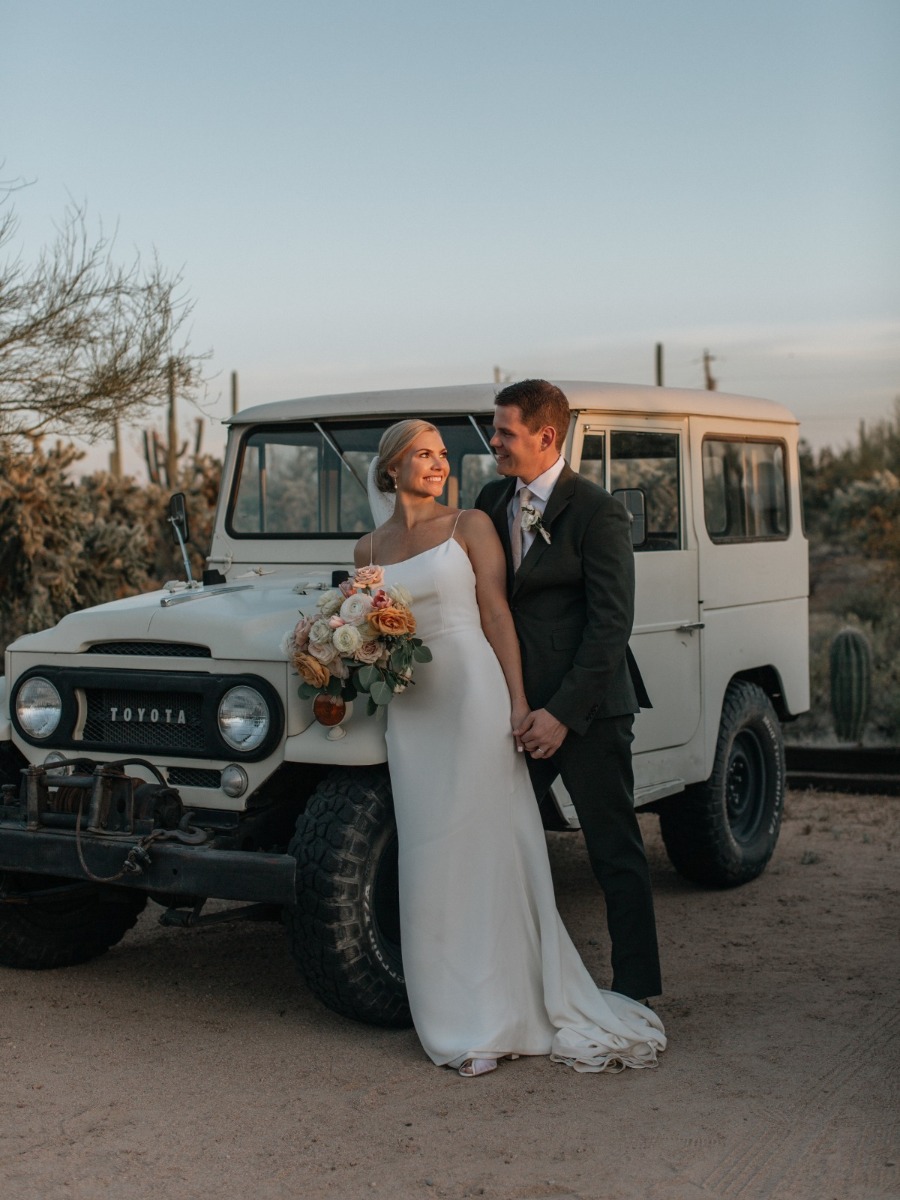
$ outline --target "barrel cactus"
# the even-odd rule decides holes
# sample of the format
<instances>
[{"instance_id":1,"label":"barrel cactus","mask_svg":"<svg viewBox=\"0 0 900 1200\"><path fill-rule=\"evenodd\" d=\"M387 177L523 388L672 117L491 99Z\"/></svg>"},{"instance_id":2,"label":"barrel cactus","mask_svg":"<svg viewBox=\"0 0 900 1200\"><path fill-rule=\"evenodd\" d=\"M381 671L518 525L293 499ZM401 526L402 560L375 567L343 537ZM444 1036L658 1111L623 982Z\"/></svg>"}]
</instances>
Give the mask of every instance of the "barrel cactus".
<instances>
[{"instance_id":1,"label":"barrel cactus","mask_svg":"<svg viewBox=\"0 0 900 1200\"><path fill-rule=\"evenodd\" d=\"M871 698L871 650L868 640L861 631L848 627L838 633L831 644L830 658L831 706L836 735L841 742L860 742L868 715Z\"/></svg>"}]
</instances>

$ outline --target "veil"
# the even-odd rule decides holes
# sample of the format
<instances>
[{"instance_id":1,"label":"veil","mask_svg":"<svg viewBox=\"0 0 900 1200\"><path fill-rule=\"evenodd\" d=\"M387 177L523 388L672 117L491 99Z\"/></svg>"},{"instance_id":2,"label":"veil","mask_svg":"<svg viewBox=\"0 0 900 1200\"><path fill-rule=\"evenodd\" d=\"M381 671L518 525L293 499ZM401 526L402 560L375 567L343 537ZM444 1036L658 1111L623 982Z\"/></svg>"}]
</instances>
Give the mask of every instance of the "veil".
<instances>
[{"instance_id":1,"label":"veil","mask_svg":"<svg viewBox=\"0 0 900 1200\"><path fill-rule=\"evenodd\" d=\"M380 491L375 484L375 474L378 462L377 454L370 462L367 475L367 491L369 503L374 522L376 528L388 520L394 511L396 499L395 494Z\"/></svg>"}]
</instances>

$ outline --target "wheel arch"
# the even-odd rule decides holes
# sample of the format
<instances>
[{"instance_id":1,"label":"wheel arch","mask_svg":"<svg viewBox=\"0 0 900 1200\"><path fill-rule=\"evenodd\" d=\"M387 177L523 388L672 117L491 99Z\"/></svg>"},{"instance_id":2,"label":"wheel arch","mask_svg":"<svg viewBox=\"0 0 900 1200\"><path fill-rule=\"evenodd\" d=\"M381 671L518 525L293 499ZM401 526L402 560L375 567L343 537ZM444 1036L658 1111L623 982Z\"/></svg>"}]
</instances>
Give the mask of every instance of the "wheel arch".
<instances>
[{"instance_id":1,"label":"wheel arch","mask_svg":"<svg viewBox=\"0 0 900 1200\"><path fill-rule=\"evenodd\" d=\"M757 685L768 697L780 721L791 720L793 715L788 710L781 676L777 668L771 664L743 669L735 673L729 681L729 685L736 680L742 679Z\"/></svg>"}]
</instances>

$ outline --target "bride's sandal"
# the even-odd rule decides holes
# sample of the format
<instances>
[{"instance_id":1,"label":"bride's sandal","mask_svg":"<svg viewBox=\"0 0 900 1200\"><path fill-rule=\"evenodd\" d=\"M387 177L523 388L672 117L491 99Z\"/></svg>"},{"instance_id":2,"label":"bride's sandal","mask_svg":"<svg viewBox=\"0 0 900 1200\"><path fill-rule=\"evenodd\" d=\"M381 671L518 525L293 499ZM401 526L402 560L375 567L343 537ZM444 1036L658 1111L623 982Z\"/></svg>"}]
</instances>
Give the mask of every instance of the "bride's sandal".
<instances>
[{"instance_id":1,"label":"bride's sandal","mask_svg":"<svg viewBox=\"0 0 900 1200\"><path fill-rule=\"evenodd\" d=\"M497 1059L471 1058L464 1061L458 1069L459 1076L468 1078L489 1073L497 1069Z\"/></svg>"}]
</instances>

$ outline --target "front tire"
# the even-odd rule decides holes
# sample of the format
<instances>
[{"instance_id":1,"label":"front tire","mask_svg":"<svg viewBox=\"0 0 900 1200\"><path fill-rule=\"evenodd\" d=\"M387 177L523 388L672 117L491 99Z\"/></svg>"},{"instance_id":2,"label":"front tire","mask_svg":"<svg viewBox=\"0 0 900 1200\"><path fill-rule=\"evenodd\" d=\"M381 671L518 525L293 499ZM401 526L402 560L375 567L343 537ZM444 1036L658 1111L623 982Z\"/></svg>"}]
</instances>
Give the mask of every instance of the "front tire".
<instances>
[{"instance_id":1,"label":"front tire","mask_svg":"<svg viewBox=\"0 0 900 1200\"><path fill-rule=\"evenodd\" d=\"M733 680L726 691L712 773L708 780L665 802L660 811L660 830L670 859L677 871L692 882L719 887L737 886L758 877L768 864L778 839L784 803L786 773L781 728L770 701L761 688L746 680Z\"/></svg>"},{"instance_id":2,"label":"front tire","mask_svg":"<svg viewBox=\"0 0 900 1200\"><path fill-rule=\"evenodd\" d=\"M331 1010L357 1020L386 1027L406 1027L411 1021L401 960L397 876L397 840L389 778L386 767L361 770L336 769L319 785L299 819L288 850L297 860L297 903L284 911L292 954L311 991Z\"/></svg>"},{"instance_id":3,"label":"front tire","mask_svg":"<svg viewBox=\"0 0 900 1200\"><path fill-rule=\"evenodd\" d=\"M13 872L0 872L0 964L7 967L38 970L72 966L97 957L119 942L134 925L146 902L145 895L123 892L119 895L87 885L73 884L71 880Z\"/></svg>"}]
</instances>

